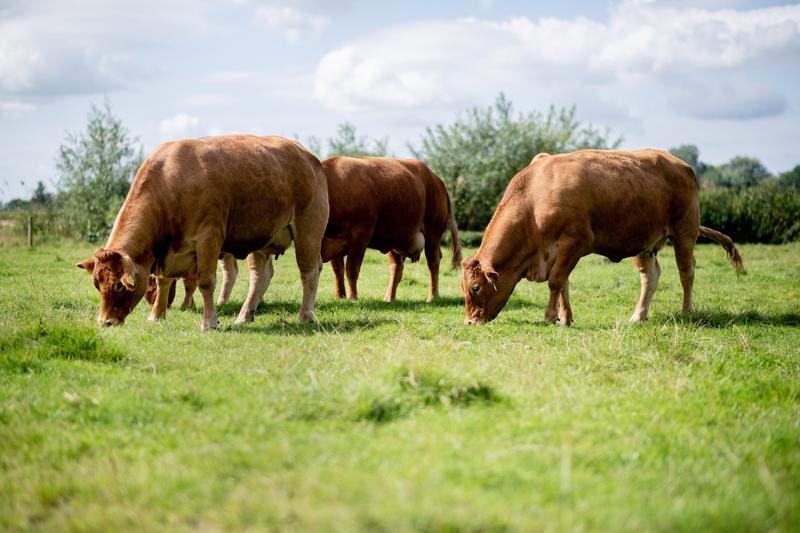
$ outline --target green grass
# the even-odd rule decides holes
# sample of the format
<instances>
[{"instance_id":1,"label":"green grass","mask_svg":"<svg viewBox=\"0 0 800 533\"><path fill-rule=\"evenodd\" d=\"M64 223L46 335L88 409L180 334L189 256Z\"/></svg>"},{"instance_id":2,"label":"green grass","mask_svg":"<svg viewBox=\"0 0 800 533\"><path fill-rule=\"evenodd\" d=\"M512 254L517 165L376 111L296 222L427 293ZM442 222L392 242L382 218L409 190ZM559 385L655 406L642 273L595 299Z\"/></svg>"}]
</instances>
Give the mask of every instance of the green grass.
<instances>
[{"instance_id":1,"label":"green grass","mask_svg":"<svg viewBox=\"0 0 800 533\"><path fill-rule=\"evenodd\" d=\"M613 265L595 255L582 259L569 283L576 325L569 330L543 324L546 285L523 282L496 321L486 326L465 326L458 272L442 275L442 300L426 305L427 272L423 265L407 265L395 305L382 302L389 271L383 257L370 251L362 271L359 302L336 301L329 266L323 272L314 325L298 324L299 277L291 255L276 262L276 276L253 324L232 326L247 287L244 270L230 303L220 309L221 331L201 334L198 313L170 310L164 322L148 324L146 306L140 304L122 328L99 329L94 324L99 298L88 277L72 265L92 253L89 246L63 242L30 249L5 245L0 253L0 530L282 530L470 531L541 530L799 530L800 521L800 244L741 247L748 273L737 280L720 246L698 246L694 316L678 316L682 290L670 248L658 255L663 272L648 324L627 325L639 292L639 276L628 261Z\"/></svg>"}]
</instances>

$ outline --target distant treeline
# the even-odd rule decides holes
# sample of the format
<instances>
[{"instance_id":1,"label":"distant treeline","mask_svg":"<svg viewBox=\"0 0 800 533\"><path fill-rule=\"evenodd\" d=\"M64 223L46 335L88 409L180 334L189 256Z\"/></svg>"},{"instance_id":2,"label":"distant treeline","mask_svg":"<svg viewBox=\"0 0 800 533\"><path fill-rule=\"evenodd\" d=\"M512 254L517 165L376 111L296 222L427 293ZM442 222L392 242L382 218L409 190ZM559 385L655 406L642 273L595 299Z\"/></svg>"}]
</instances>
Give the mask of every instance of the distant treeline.
<instances>
[{"instance_id":1,"label":"distant treeline","mask_svg":"<svg viewBox=\"0 0 800 533\"><path fill-rule=\"evenodd\" d=\"M453 199L458 227L476 240L487 225L510 179L539 152L554 154L587 148L605 149L619 147L622 139L575 118L575 109L550 107L546 112L515 113L511 103L502 93L491 107L470 109L450 123L428 127L417 145L408 145L414 156L426 162L445 182ZM25 236L28 215L34 217L35 238L70 237L95 242L105 239L144 154L106 102L103 107L92 106L85 133L68 134L57 155L58 181L56 194L49 193L40 181L31 199L15 199L0 207L0 241L12 235ZM757 158L737 156L718 167L701 162L697 146L686 144L669 150L694 168L700 190L701 223L730 235L738 242L782 243L800 239L800 164L778 176L772 176ZM340 124L336 137L324 143L313 137L304 142L320 158L336 155L388 155L388 140L358 136L354 124Z\"/></svg>"}]
</instances>

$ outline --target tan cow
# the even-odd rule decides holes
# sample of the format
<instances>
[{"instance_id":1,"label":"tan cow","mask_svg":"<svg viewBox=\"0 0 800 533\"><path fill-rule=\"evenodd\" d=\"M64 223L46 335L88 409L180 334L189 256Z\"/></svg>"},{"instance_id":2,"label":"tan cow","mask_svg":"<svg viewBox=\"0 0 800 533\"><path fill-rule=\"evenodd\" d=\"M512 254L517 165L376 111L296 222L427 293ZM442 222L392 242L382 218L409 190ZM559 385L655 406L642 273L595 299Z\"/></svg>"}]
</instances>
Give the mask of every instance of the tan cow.
<instances>
[{"instance_id":1,"label":"tan cow","mask_svg":"<svg viewBox=\"0 0 800 533\"><path fill-rule=\"evenodd\" d=\"M336 277L336 295L341 298L345 297L344 276L346 270L348 285L348 298L357 299L357 282L362 262L367 248L377 249L388 255L390 266L390 281L384 300L388 302L393 301L403 272L403 261L408 257L415 263L424 249L430 276L429 302L438 296L438 275L441 256L441 241L446 228L450 229L453 268L458 268L461 258L461 250L451 203L443 182L420 161L378 157L335 157L322 161L328 185L330 205L330 216L322 246L322 258L324 262L330 261Z\"/></svg>"},{"instance_id":2,"label":"tan cow","mask_svg":"<svg viewBox=\"0 0 800 533\"><path fill-rule=\"evenodd\" d=\"M328 214L327 184L320 162L298 143L283 138L237 135L168 142L157 149L141 166L119 213L106 246L97 250L94 257L76 265L92 273L94 283L102 297L97 321L103 325L120 325L146 292L150 273L157 276L159 295L150 318L154 321L165 314L170 284L197 267L197 284L203 298L202 330L216 329L217 319L213 298L216 276L216 263L221 251L241 258L259 249L281 254L294 240L303 289L300 321L311 321L321 265L320 250Z\"/></svg>"},{"instance_id":3,"label":"tan cow","mask_svg":"<svg viewBox=\"0 0 800 533\"><path fill-rule=\"evenodd\" d=\"M641 295L630 322L644 321L660 275L656 254L669 239L673 245L683 288L683 313L691 312L695 260L693 250L698 234L717 242L724 247L738 274L742 267L742 260L732 240L723 234L699 225L699 206L696 180L691 167L667 152L648 149L631 152L588 150L559 155L537 157L510 182L486 230L478 253L464 262L463 283L467 323L485 323L495 318L508 300L516 284L523 278L539 282L548 281L550 298L545 311L545 322L570 326L572 319L568 290L568 277L580 258L591 253L603 255L615 262L630 256L641 275ZM555 307L560 299L560 317Z\"/></svg>"}]
</instances>

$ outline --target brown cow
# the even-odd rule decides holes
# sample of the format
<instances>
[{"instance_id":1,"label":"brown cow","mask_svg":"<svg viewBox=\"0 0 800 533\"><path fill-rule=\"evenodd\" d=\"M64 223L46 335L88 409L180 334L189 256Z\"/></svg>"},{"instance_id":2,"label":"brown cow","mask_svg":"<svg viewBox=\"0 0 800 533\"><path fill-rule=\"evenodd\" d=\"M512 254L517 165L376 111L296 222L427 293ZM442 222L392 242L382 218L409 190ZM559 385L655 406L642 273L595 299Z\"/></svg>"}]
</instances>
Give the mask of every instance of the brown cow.
<instances>
[{"instance_id":1,"label":"brown cow","mask_svg":"<svg viewBox=\"0 0 800 533\"><path fill-rule=\"evenodd\" d=\"M322 246L322 258L324 262L330 261L336 277L336 295L341 298L345 297L344 274L346 269L348 284L348 298L357 299L357 280L366 249L372 248L388 254L390 265L390 281L384 300L388 302L393 301L403 272L403 262L407 256L415 263L424 249L430 276L429 302L438 296L438 274L441 257L440 245L445 229L450 228L453 268L458 268L461 258L461 250L450 199L443 182L420 161L377 157L335 157L322 161L328 185L330 205L330 216ZM345 268L344 255L348 259Z\"/></svg>"},{"instance_id":2,"label":"brown cow","mask_svg":"<svg viewBox=\"0 0 800 533\"><path fill-rule=\"evenodd\" d=\"M738 274L742 267L742 260L732 240L723 234L699 225L699 206L696 180L691 167L667 152L648 149L633 152L585 150L559 155L537 157L510 182L486 230L478 253L464 262L463 283L467 323L484 323L494 319L507 302L516 284L523 278L533 281L549 281L550 297L545 313L545 322L570 326L572 319L568 290L568 277L580 258L596 252L616 262L631 256L641 276L641 296L630 322L644 321L660 275L656 254L669 238L673 245L683 290L683 313L690 312L695 263L693 250L698 234L720 243L725 249ZM557 314L556 303L559 298L561 314Z\"/></svg>"},{"instance_id":3,"label":"brown cow","mask_svg":"<svg viewBox=\"0 0 800 533\"><path fill-rule=\"evenodd\" d=\"M170 284L196 267L198 286L203 298L202 331L216 328L217 320L213 297L216 275L216 261L222 251L241 258L254 251L267 249L272 253L281 253L294 241L303 288L300 321L311 321L321 265L320 249L328 214L327 184L320 162L298 143L283 138L237 135L168 142L157 149L141 166L119 213L106 246L97 250L94 257L76 265L90 272L102 298L97 322L103 325L120 325L146 292L149 274L156 274L159 295L150 320L161 318L165 313Z\"/></svg>"}]
</instances>

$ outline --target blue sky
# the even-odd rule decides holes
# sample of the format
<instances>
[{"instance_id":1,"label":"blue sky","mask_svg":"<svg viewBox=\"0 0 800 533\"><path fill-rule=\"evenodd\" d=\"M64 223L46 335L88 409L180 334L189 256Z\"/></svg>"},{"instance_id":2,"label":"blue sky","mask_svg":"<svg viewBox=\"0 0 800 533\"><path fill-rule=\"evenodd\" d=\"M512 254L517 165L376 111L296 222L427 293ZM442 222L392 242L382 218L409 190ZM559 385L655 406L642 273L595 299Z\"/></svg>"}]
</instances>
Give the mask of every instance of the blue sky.
<instances>
[{"instance_id":1,"label":"blue sky","mask_svg":"<svg viewBox=\"0 0 800 533\"><path fill-rule=\"evenodd\" d=\"M772 172L785 171L800 161L800 4L729 0L689 1L531 2L490 0L389 2L298 0L0 0L0 200L29 195L39 179L53 189L56 150L67 133L83 129L90 104L108 97L114 111L149 152L167 139L236 132L324 138L334 134L338 122L352 121L363 135L389 138L390 149L398 156L408 156L407 143L417 143L426 126L449 121L466 108L489 105L502 90L520 110L545 109L550 105L576 105L579 118L624 136L623 148L669 147L684 143L697 143L704 161L720 164L735 155L758 156Z\"/></svg>"}]
</instances>

